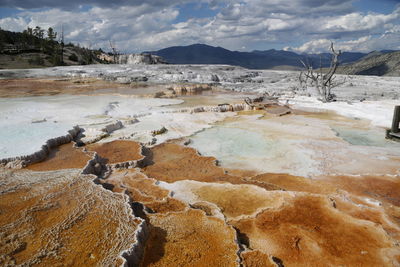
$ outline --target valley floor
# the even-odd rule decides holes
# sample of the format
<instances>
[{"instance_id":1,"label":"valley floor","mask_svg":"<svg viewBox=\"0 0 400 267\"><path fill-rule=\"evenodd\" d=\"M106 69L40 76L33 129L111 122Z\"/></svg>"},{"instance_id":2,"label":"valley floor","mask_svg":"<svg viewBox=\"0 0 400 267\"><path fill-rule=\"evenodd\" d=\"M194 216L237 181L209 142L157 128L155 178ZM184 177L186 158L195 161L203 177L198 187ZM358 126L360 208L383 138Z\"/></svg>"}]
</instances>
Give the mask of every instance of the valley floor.
<instances>
[{"instance_id":1,"label":"valley floor","mask_svg":"<svg viewBox=\"0 0 400 267\"><path fill-rule=\"evenodd\" d=\"M336 92L340 101L333 103L321 103L310 92L296 87L297 72L269 71L255 71L228 66L141 66L118 65L0 71L0 224L0 265L87 266L255 266L400 266L400 143L385 139L385 128L390 127L394 106L399 104L400 78L352 77ZM243 101L245 97L254 97L263 92L279 97L279 102L255 111Z\"/></svg>"}]
</instances>

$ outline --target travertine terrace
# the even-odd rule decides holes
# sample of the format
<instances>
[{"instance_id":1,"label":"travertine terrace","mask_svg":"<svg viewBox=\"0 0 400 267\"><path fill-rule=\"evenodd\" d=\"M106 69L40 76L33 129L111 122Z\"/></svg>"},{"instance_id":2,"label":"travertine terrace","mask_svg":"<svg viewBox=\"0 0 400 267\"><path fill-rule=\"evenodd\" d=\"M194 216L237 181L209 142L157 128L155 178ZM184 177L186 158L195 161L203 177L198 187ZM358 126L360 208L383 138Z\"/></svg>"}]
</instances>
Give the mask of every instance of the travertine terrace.
<instances>
[{"instance_id":1,"label":"travertine terrace","mask_svg":"<svg viewBox=\"0 0 400 267\"><path fill-rule=\"evenodd\" d=\"M351 83L336 89L339 101L335 103L321 103L308 93L294 88L297 72L255 71L229 66L146 66L110 65L108 66L62 67L44 70L0 70L0 128L0 266L244 266L248 267L281 266L400 266L400 144L384 139L385 128L390 126L392 107L398 102L400 78L351 77ZM243 102L244 97L255 97L264 92L278 97L278 102L258 111Z\"/></svg>"},{"instance_id":2,"label":"travertine terrace","mask_svg":"<svg viewBox=\"0 0 400 267\"><path fill-rule=\"evenodd\" d=\"M1 234L1 257L0 261L2 266L22 265L59 266L71 265L78 266L113 265L124 262L122 251L127 250L137 241L136 237L143 220L134 217L125 196L114 194L93 183L93 177L79 174L79 169L69 169L69 170L46 172L34 172L25 170L11 171L2 171L1 176L2 185L0 198L1 206L0 224Z\"/></svg>"}]
</instances>

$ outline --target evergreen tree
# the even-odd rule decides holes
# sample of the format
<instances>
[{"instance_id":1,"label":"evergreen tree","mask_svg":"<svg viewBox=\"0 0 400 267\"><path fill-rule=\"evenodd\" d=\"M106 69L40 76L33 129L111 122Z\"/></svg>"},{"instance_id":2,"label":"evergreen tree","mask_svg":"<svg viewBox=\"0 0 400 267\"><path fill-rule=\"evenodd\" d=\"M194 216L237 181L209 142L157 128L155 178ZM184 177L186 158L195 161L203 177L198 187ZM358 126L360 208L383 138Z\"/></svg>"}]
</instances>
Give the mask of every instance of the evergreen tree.
<instances>
[{"instance_id":1,"label":"evergreen tree","mask_svg":"<svg viewBox=\"0 0 400 267\"><path fill-rule=\"evenodd\" d=\"M4 48L6 37L5 39L5 34L1 28L0 29L0 51Z\"/></svg>"},{"instance_id":2,"label":"evergreen tree","mask_svg":"<svg viewBox=\"0 0 400 267\"><path fill-rule=\"evenodd\" d=\"M56 50L57 50L55 46L56 46L57 42L56 41L57 33L52 29L54 28L49 27L47 31L46 45L45 46L44 52L47 54L53 55L56 54Z\"/></svg>"},{"instance_id":3,"label":"evergreen tree","mask_svg":"<svg viewBox=\"0 0 400 267\"><path fill-rule=\"evenodd\" d=\"M57 35L56 31L55 33L52 27L49 27L47 33L47 38L50 42L54 42L56 39Z\"/></svg>"},{"instance_id":4,"label":"evergreen tree","mask_svg":"<svg viewBox=\"0 0 400 267\"><path fill-rule=\"evenodd\" d=\"M33 35L38 38L41 39L45 38L44 37L44 32L43 28L42 30L40 26L36 26L34 30L33 28Z\"/></svg>"},{"instance_id":5,"label":"evergreen tree","mask_svg":"<svg viewBox=\"0 0 400 267\"><path fill-rule=\"evenodd\" d=\"M33 30L33 36L36 37L35 41L35 45L39 46L39 48L43 49L43 45L44 31L40 26L36 26Z\"/></svg>"},{"instance_id":6,"label":"evergreen tree","mask_svg":"<svg viewBox=\"0 0 400 267\"><path fill-rule=\"evenodd\" d=\"M29 27L27 27L27 29L23 31L23 34L25 34L29 36L33 36L33 29Z\"/></svg>"}]
</instances>

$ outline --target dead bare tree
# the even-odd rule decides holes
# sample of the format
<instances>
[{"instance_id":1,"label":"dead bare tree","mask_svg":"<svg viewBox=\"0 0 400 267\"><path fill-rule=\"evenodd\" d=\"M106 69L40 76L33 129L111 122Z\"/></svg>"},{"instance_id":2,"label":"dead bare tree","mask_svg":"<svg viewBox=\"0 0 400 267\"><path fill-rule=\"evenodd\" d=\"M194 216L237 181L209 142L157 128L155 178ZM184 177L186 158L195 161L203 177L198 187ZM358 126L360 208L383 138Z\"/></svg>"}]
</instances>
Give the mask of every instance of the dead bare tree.
<instances>
[{"instance_id":1,"label":"dead bare tree","mask_svg":"<svg viewBox=\"0 0 400 267\"><path fill-rule=\"evenodd\" d=\"M60 61L61 65L64 65L64 45L65 47L64 38L64 25L62 24L61 34L60 39Z\"/></svg>"},{"instance_id":2,"label":"dead bare tree","mask_svg":"<svg viewBox=\"0 0 400 267\"><path fill-rule=\"evenodd\" d=\"M117 63L117 59L118 51L115 46L116 45L112 43L110 39L109 41L110 47L112 51L113 57L113 61L115 65Z\"/></svg>"},{"instance_id":3,"label":"dead bare tree","mask_svg":"<svg viewBox=\"0 0 400 267\"><path fill-rule=\"evenodd\" d=\"M308 84L316 87L320 96L323 102L330 102L335 100L335 95L331 93L331 89L339 85L339 83L335 83L334 80L335 79L334 75L339 65L339 61L338 59L341 54L341 51L336 52L334 48L332 41L330 48L332 55L332 57L329 69L324 73L322 67L322 62L320 62L320 66L319 71L315 72L312 66L312 64L306 63L302 60L300 60L303 65L305 69L300 73L299 77L300 87L306 88Z\"/></svg>"}]
</instances>

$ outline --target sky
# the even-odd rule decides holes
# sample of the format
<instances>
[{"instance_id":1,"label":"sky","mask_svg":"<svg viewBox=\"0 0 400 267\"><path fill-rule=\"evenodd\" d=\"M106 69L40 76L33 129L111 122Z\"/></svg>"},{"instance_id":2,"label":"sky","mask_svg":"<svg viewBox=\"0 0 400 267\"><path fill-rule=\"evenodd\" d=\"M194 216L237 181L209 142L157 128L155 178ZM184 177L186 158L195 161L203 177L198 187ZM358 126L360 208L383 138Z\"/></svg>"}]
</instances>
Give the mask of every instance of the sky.
<instances>
[{"instance_id":1,"label":"sky","mask_svg":"<svg viewBox=\"0 0 400 267\"><path fill-rule=\"evenodd\" d=\"M67 0L0 0L0 28L13 31L22 31L28 27L39 26L46 29L52 26L58 33L64 27L65 42L72 42L86 47L110 50L110 40L119 51L127 53L134 52L153 51L171 46L189 45L199 43L223 47L227 49L241 51L280 49L302 53L315 53L328 51L331 40L339 50L357 52L368 52L376 50L400 50L400 0L196 0Z\"/></svg>"}]
</instances>

